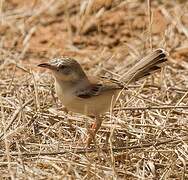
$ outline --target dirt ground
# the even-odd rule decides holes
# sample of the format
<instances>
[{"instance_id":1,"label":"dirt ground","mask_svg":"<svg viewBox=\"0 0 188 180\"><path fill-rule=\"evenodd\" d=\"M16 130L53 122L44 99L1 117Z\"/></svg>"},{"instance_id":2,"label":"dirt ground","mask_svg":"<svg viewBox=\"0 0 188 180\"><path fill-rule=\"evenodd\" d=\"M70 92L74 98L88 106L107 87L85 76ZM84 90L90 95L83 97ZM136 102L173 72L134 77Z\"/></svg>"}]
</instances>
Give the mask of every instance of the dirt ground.
<instances>
[{"instance_id":1,"label":"dirt ground","mask_svg":"<svg viewBox=\"0 0 188 180\"><path fill-rule=\"evenodd\" d=\"M2 179L146 179L188 179L188 67L188 2L184 0L157 0L153 1L147 0L76 0L72 1L64 0L32 0L28 1L18 0L0 0L0 108L0 173ZM105 113L103 123L96 137L96 141L90 149L84 147L87 136L88 127L94 120L86 116L69 112L68 115L64 110L63 106L54 93L53 80L49 72L36 67L39 63L48 61L52 58L60 56L68 56L78 60L88 74L109 76L118 79L139 59L156 48L164 48L168 53L168 62L161 72L130 85L128 90L124 91L112 113Z\"/></svg>"}]
</instances>

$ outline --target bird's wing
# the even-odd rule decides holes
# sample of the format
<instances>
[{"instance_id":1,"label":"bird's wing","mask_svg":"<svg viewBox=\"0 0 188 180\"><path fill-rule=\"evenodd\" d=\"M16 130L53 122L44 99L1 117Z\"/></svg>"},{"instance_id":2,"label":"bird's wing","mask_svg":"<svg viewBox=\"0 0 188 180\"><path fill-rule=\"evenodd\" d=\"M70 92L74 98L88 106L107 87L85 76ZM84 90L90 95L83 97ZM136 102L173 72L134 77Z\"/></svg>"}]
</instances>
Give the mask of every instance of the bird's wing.
<instances>
[{"instance_id":1,"label":"bird's wing","mask_svg":"<svg viewBox=\"0 0 188 180\"><path fill-rule=\"evenodd\" d=\"M98 82L96 83L91 83L90 85L76 91L75 93L77 97L84 98L89 98L95 96L97 96L105 92L115 90L119 90L123 88L123 86L115 82L113 82L113 81L103 77L104 78L97 79ZM96 82L96 79L95 80Z\"/></svg>"}]
</instances>

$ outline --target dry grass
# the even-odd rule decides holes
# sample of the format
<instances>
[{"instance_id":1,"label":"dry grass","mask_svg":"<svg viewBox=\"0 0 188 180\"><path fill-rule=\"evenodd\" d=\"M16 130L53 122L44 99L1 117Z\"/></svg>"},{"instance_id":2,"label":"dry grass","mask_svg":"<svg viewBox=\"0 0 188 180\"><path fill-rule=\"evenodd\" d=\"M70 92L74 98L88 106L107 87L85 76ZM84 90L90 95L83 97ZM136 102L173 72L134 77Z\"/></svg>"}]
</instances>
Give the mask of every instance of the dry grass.
<instances>
[{"instance_id":1,"label":"dry grass","mask_svg":"<svg viewBox=\"0 0 188 180\"><path fill-rule=\"evenodd\" d=\"M116 179L188 179L188 93L188 42L188 3L184 1L149 1L94 0L82 1L78 0L70 1L45 1L39 0L27 1L15 0L0 0L0 35L0 105L1 109L0 116L0 168L1 178L24 179ZM89 149L85 149L84 141L87 135L87 127L93 120L78 114L66 114L54 93L51 76L45 72L40 72L36 65L58 55L67 55L77 58L89 74L112 76L117 79L121 77L131 64L151 49L161 47L169 51L169 63L162 72L129 86L129 90L123 92L114 111L104 116L104 121L96 139L96 145Z\"/></svg>"}]
</instances>

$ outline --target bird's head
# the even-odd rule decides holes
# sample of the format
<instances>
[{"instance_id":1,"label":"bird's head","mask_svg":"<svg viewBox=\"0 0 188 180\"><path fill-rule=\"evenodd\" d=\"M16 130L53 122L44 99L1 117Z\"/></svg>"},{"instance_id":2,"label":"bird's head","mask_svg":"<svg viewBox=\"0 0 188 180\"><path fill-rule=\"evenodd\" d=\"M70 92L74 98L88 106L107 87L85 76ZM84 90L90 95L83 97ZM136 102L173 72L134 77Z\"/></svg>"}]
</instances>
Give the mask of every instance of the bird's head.
<instances>
[{"instance_id":1,"label":"bird's head","mask_svg":"<svg viewBox=\"0 0 188 180\"><path fill-rule=\"evenodd\" d=\"M79 63L75 60L71 58L65 57L59 57L61 58L56 58L52 59L49 63L44 63L37 65L40 67L46 68L52 71L53 75L59 80L66 81L76 81L80 80L84 78L86 78L86 76L84 72Z\"/></svg>"}]
</instances>

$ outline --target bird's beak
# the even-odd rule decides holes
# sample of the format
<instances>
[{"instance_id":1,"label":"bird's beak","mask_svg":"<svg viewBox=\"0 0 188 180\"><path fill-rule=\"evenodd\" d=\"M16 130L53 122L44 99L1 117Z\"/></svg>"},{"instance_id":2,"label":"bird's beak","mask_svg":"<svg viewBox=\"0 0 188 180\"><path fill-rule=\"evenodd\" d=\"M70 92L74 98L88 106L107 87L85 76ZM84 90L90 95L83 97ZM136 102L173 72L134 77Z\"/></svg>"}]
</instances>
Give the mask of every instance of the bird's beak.
<instances>
[{"instance_id":1,"label":"bird's beak","mask_svg":"<svg viewBox=\"0 0 188 180\"><path fill-rule=\"evenodd\" d=\"M37 66L45 68L52 70L58 69L56 67L48 63L42 63Z\"/></svg>"}]
</instances>

